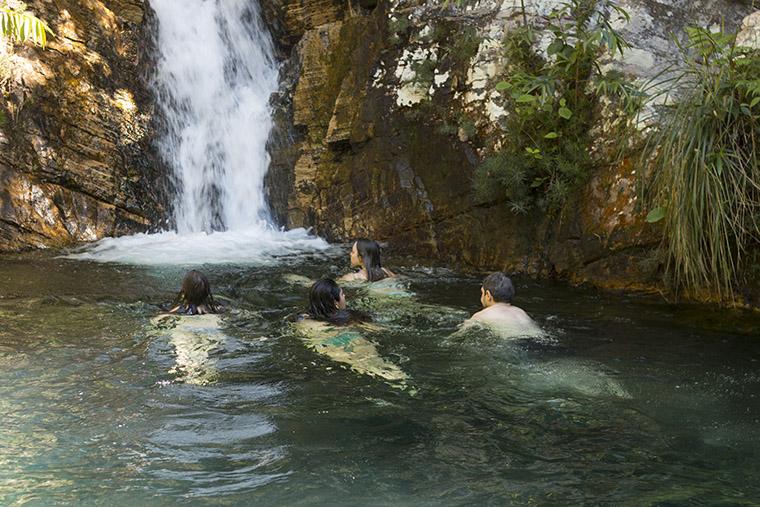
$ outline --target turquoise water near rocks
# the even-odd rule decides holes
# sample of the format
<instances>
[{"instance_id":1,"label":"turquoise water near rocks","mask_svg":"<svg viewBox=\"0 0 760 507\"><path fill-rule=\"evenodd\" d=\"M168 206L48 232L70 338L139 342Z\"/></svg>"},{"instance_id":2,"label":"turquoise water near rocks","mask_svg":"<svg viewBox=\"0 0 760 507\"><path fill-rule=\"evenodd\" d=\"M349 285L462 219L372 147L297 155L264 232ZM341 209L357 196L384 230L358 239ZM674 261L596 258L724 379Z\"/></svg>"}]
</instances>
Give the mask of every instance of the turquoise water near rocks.
<instances>
[{"instance_id":1,"label":"turquoise water near rocks","mask_svg":"<svg viewBox=\"0 0 760 507\"><path fill-rule=\"evenodd\" d=\"M346 287L349 305L376 314L377 328L363 331L382 357L405 371L414 391L397 389L381 379L357 372L306 346L285 318L305 308L307 289L292 280L342 273L347 259L318 254L283 259L269 266L217 265L203 269L231 311L223 317L221 331L192 359L204 382L193 382L178 367L178 344L152 328L151 320L174 295L185 268L89 263L38 254L0 257L0 505L162 505L497 505L552 504L675 505L711 504L752 505L760 503L760 362L760 323L756 314L697 305L674 306L652 296L615 294L519 279L517 302L550 333L547 340L503 340L478 330L454 336L461 319L478 309L479 278L439 268L423 269L407 258L387 263L408 278L401 289L368 291L363 287Z\"/></svg>"}]
</instances>

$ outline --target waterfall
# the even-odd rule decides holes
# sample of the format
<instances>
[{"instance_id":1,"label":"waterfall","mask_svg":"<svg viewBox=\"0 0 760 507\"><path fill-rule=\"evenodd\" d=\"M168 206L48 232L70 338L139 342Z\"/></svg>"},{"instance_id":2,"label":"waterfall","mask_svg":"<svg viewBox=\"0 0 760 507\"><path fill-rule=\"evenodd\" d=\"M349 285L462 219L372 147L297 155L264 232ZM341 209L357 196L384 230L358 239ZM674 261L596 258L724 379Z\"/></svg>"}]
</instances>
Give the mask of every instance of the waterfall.
<instances>
[{"instance_id":1,"label":"waterfall","mask_svg":"<svg viewBox=\"0 0 760 507\"><path fill-rule=\"evenodd\" d=\"M160 56L155 79L167 131L160 143L161 152L173 171L177 189L175 216L178 233L242 229L267 219L263 182L269 163L266 144L272 125L268 99L278 86L278 76L271 39L261 20L257 3L250 0L149 0L158 18L158 45Z\"/></svg>"},{"instance_id":2,"label":"waterfall","mask_svg":"<svg viewBox=\"0 0 760 507\"><path fill-rule=\"evenodd\" d=\"M273 54L273 43L262 21L257 1L251 0L149 0L158 20L157 43L158 61L152 82L166 127L159 141L160 152L173 173L176 190L175 207L176 231L105 239L69 257L106 262L158 265L168 264L187 265L214 263L273 263L281 256L326 249L328 244L303 230L279 231L271 224L264 192L264 180L270 161L266 148L272 125L269 97L278 88L278 69Z\"/></svg>"}]
</instances>

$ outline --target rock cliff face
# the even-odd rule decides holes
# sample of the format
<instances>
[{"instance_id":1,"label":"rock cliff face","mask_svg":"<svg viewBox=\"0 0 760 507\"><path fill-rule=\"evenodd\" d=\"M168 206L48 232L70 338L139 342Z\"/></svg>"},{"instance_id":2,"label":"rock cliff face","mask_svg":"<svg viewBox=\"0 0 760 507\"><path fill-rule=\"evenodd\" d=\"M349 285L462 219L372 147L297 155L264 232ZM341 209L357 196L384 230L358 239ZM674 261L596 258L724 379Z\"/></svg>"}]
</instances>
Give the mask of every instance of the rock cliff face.
<instances>
[{"instance_id":1,"label":"rock cliff face","mask_svg":"<svg viewBox=\"0 0 760 507\"><path fill-rule=\"evenodd\" d=\"M488 152L511 140L502 126L506 113L495 86L505 71L504 35L522 18L518 0L482 0L462 9L442 8L442 2L394 0L324 11L320 0L280 1L277 5L298 19L278 26L284 50L298 40L284 69L283 89L278 98L278 129L272 145L274 163L271 178L278 190L272 197L277 214L289 226L307 226L333 241L366 236L388 241L395 250L421 254L478 268L495 268L553 276L610 287L641 288L658 285L660 265L654 251L660 237L655 226L646 223L636 207L636 169L630 160L611 164L602 155L611 139L604 115L600 113L595 152L599 164L589 181L558 214L549 216L538 211L516 216L502 200L478 201L471 188L474 170ZM607 63L634 79L648 77L665 65L675 49L670 36L691 24L710 26L724 19L729 27L738 27L750 7L731 1L629 0L619 3L631 13L631 22L622 29L633 46L624 59ZM549 12L559 1L525 0L527 16Z\"/></svg>"},{"instance_id":2,"label":"rock cliff face","mask_svg":"<svg viewBox=\"0 0 760 507\"><path fill-rule=\"evenodd\" d=\"M0 251L63 246L113 235L146 230L160 223L166 213L162 189L166 188L165 174L151 141L151 132L157 130L152 121L152 99L144 84L144 67L149 64L152 43L146 6L142 0L38 1L28 2L29 9L49 23L54 33L47 49L8 43L0 49L0 85L3 91L0 106Z\"/></svg>"},{"instance_id":3,"label":"rock cliff face","mask_svg":"<svg viewBox=\"0 0 760 507\"><path fill-rule=\"evenodd\" d=\"M364 235L389 242L395 251L420 254L477 268L496 268L590 282L605 287L651 287L658 284L660 264L654 253L660 237L655 226L646 224L636 206L637 167L630 161L612 163L604 157L612 135L603 111L599 112L592 151L598 164L592 176L560 212L550 215L538 210L516 215L502 199L478 200L471 189L474 170L488 154L511 141L503 122L508 114L495 85L509 68L503 38L521 21L520 0L464 0L465 8L444 7L441 0L272 0L261 3L283 57L282 90L274 97L276 128L270 142L272 161L267 187L274 214L283 225L311 227L330 240L347 240ZM153 57L152 16L145 0L34 0L28 7L49 22L55 34L46 50L26 45L3 45L0 54L0 251L62 246L162 226L168 214L168 174L151 141L160 127L144 77ZM671 34L681 34L687 25L738 27L752 8L748 3L728 0L619 0L632 18L622 29L633 46L623 58L606 63L634 79L646 78L667 64L674 51ZM551 10L559 0L525 0L526 16L532 18ZM757 15L746 18L743 38L757 45Z\"/></svg>"}]
</instances>

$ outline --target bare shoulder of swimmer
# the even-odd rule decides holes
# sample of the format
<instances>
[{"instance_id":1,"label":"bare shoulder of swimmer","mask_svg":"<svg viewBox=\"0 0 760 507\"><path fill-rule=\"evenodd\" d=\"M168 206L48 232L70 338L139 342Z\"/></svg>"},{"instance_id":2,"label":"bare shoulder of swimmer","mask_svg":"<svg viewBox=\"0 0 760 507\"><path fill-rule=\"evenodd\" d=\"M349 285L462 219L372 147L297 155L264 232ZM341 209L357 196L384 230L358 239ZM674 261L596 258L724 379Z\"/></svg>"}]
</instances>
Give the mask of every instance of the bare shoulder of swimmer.
<instances>
[{"instance_id":1,"label":"bare shoulder of swimmer","mask_svg":"<svg viewBox=\"0 0 760 507\"><path fill-rule=\"evenodd\" d=\"M517 323L527 325L535 325L534 321L520 308L514 306L497 304L482 310L473 315L472 319L484 322L502 322Z\"/></svg>"},{"instance_id":2,"label":"bare shoulder of swimmer","mask_svg":"<svg viewBox=\"0 0 760 507\"><path fill-rule=\"evenodd\" d=\"M514 319L527 321L534 322L523 309L516 306L511 306L511 305L501 310L507 315Z\"/></svg>"},{"instance_id":3,"label":"bare shoulder of swimmer","mask_svg":"<svg viewBox=\"0 0 760 507\"><path fill-rule=\"evenodd\" d=\"M388 277L397 277L398 275L389 269L387 268L382 268Z\"/></svg>"},{"instance_id":4,"label":"bare shoulder of swimmer","mask_svg":"<svg viewBox=\"0 0 760 507\"><path fill-rule=\"evenodd\" d=\"M508 313L512 319L528 324L535 324L533 320L525 311L518 307L511 306Z\"/></svg>"},{"instance_id":5,"label":"bare shoulder of swimmer","mask_svg":"<svg viewBox=\"0 0 760 507\"><path fill-rule=\"evenodd\" d=\"M485 308L481 310L472 315L466 322L477 321L484 321L489 320L489 308Z\"/></svg>"}]
</instances>

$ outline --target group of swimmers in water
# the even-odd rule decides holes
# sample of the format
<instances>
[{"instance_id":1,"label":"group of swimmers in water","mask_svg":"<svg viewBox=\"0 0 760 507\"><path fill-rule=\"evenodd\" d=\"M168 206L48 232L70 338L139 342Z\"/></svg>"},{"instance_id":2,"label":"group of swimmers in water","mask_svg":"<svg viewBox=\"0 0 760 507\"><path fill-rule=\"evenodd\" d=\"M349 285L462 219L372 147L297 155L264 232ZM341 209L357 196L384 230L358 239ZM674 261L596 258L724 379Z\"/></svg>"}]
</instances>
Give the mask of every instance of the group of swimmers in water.
<instances>
[{"instance_id":1,"label":"group of swimmers in water","mask_svg":"<svg viewBox=\"0 0 760 507\"><path fill-rule=\"evenodd\" d=\"M309 348L349 367L354 371L383 379L396 387L408 389L406 373L396 364L382 357L374 343L363 336L365 331L377 331L381 329L369 314L348 308L345 293L337 281L331 278L323 278L313 283L304 277L293 276L294 281L310 283L308 308L303 312L288 319L294 322L294 328ZM223 345L218 314L226 310L214 300L208 279L201 272L193 270L185 275L173 308L165 315L154 318L157 327L170 330L170 341L175 349L176 365L171 371L184 374L184 382L203 383L212 381L215 377L211 352ZM481 286L481 303L484 308L462 323L461 330L474 326L485 326L501 336L520 337L541 335L541 330L525 312L511 304L515 294L513 283L506 275L498 271L486 277ZM408 293L393 288L393 279L402 278L381 265L380 247L376 241L360 239L353 243L350 255L350 264L355 270L339 278L340 283L370 283L370 292L377 295L410 297ZM198 316L185 320L166 320L173 315Z\"/></svg>"},{"instance_id":2,"label":"group of swimmers in water","mask_svg":"<svg viewBox=\"0 0 760 507\"><path fill-rule=\"evenodd\" d=\"M501 272L496 272L487 276L482 282L480 299L483 309L475 314L462 325L466 326L477 324L485 325L497 331L508 330L515 335L532 335L541 332L535 322L521 309L512 305L515 289L511 279ZM365 313L348 309L345 293L338 283L333 278L323 278L313 283L309 291L309 302L307 311L298 317L298 321L306 319L327 323L334 326L343 326L371 321L371 317ZM343 282L365 282L370 283L397 277L395 273L381 265L380 245L375 241L367 239L360 239L354 242L350 254L350 266L356 270L339 278ZM208 279L200 272L193 270L185 275L175 306L169 313L185 315L218 314L222 309L214 300Z\"/></svg>"},{"instance_id":3,"label":"group of swimmers in water","mask_svg":"<svg viewBox=\"0 0 760 507\"><path fill-rule=\"evenodd\" d=\"M382 355L377 344L366 336L383 330L387 315L404 306L399 298L414 297L402 289L403 277L382 266L379 246L375 241L361 239L353 243L350 256L352 272L337 279L323 278L315 282L299 275L286 276L290 282L310 286L308 307L302 312L290 318L292 329L308 348L358 373L375 377L412 395L418 390L400 364ZM214 300L208 279L199 271L190 271L185 275L174 307L169 312L153 318L154 329L161 335L167 336L173 350L174 365L170 370L181 382L197 384L216 383L220 374L218 358L235 340L224 333L219 314L226 310ZM481 310L463 321L453 338L469 336L470 328L485 328L498 338L519 338L544 339L548 337L524 311L512 305L515 289L511 279L501 272L489 274L483 281L480 290ZM558 359L547 362L516 362L509 371L513 375L522 376L536 389L573 392L588 396L630 397L624 387L593 362L571 359ZM375 321L369 314L348 308L345 293L338 282L352 285L365 283L374 306ZM459 310L436 306L430 311L444 311L458 320Z\"/></svg>"}]
</instances>

